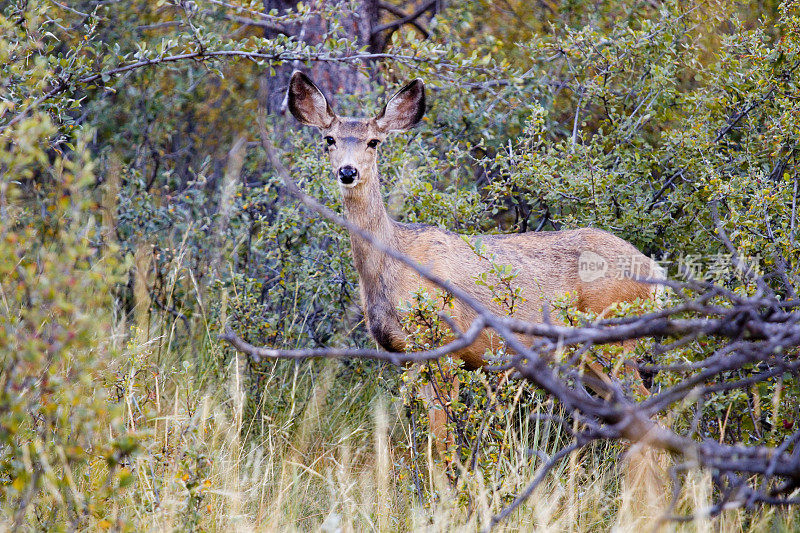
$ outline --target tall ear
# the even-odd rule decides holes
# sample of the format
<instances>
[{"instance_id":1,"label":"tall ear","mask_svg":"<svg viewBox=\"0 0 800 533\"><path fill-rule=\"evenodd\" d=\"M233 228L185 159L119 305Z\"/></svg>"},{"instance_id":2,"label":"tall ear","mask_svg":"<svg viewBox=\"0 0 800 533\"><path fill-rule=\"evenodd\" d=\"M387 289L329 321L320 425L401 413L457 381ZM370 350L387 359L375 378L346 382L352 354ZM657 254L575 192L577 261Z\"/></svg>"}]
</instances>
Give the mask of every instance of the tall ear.
<instances>
[{"instance_id":1,"label":"tall ear","mask_svg":"<svg viewBox=\"0 0 800 533\"><path fill-rule=\"evenodd\" d=\"M324 95L308 76L297 70L292 73L287 96L289 109L294 117L303 124L322 128L330 127L336 116Z\"/></svg>"},{"instance_id":2,"label":"tall ear","mask_svg":"<svg viewBox=\"0 0 800 533\"><path fill-rule=\"evenodd\" d=\"M420 122L425 112L425 90L423 81L419 77L404 87L391 98L375 119L377 127L384 132L408 130Z\"/></svg>"}]
</instances>

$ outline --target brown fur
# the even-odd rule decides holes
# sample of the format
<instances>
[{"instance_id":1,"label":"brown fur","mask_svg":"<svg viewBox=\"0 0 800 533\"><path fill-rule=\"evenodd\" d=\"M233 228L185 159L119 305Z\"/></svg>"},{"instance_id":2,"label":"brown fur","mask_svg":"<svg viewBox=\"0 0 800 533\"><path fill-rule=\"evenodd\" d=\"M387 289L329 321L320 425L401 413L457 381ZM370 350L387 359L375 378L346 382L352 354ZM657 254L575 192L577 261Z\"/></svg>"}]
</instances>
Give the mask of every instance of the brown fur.
<instances>
[{"instance_id":1,"label":"brown fur","mask_svg":"<svg viewBox=\"0 0 800 533\"><path fill-rule=\"evenodd\" d=\"M375 119L344 119L335 115L322 94L306 76L296 72L290 85L289 109L300 122L318 127L324 136L335 142L327 149L334 171L347 167L354 167L358 173L354 183L340 184L348 219L365 231L429 268L437 275L465 291L497 313L504 314L492 301L491 290L475 283L476 276L487 270L488 264L472 250L463 236L432 226L402 224L390 219L382 200L377 163L377 149L367 145L372 140L383 141L389 132L410 128L420 120L424 111L424 89L420 80L416 80L397 93ZM637 266L636 277L663 278L659 267L629 243L603 230L584 228L568 231L499 235L467 236L470 241L481 238L483 255L494 256L495 263L512 266L519 273L513 284L522 288L525 300L515 313L515 317L534 322L542 321L542 305L569 292L576 296L579 309L601 313L614 303L654 297L653 286L636 281L622 272L624 264L632 262ZM414 270L376 250L361 238L351 235L352 253L359 276L361 298L370 332L383 349L403 352L406 336L400 325L398 306L422 286L434 291L434 286L420 277ZM489 332L485 331L473 345L457 353L469 369L483 366L485 349L498 347ZM595 279L583 279L578 260L586 253L605 260L605 274ZM456 301L451 315L461 331L466 331L476 314L462 302Z\"/></svg>"}]
</instances>

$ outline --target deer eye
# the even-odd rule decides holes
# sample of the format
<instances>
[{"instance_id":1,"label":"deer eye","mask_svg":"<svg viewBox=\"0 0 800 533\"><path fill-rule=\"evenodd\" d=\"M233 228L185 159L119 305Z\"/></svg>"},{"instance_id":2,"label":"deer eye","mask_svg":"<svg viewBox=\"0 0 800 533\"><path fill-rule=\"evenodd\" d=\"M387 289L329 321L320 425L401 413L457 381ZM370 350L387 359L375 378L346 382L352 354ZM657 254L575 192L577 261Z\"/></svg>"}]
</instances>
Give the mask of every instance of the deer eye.
<instances>
[{"instance_id":1,"label":"deer eye","mask_svg":"<svg viewBox=\"0 0 800 533\"><path fill-rule=\"evenodd\" d=\"M335 144L335 139L331 136L325 136L324 139L329 147Z\"/></svg>"},{"instance_id":2,"label":"deer eye","mask_svg":"<svg viewBox=\"0 0 800 533\"><path fill-rule=\"evenodd\" d=\"M380 142L381 141L377 139L373 139L369 141L368 140L367 146L370 148L376 148Z\"/></svg>"}]
</instances>

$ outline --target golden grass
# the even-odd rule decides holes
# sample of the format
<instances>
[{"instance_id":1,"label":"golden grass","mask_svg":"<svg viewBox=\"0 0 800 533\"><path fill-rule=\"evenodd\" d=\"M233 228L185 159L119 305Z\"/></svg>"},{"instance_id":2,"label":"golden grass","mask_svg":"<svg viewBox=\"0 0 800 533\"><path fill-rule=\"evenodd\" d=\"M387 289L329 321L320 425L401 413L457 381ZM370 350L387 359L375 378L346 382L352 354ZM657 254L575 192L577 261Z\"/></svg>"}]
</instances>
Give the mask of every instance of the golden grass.
<instances>
[{"instance_id":1,"label":"golden grass","mask_svg":"<svg viewBox=\"0 0 800 533\"><path fill-rule=\"evenodd\" d=\"M342 389L335 387L337 363L319 364L313 386L303 391L298 376L275 364L266 386L294 388L284 413L262 413L257 421L248 407L246 374L243 362L235 358L227 368L227 386L205 391L192 384L191 367L170 382L154 375L160 397L150 414L136 417L132 407L130 424L150 438L131 466L136 482L116 505L143 531L170 531L197 528L206 531L478 531L530 482L543 461L534 454L516 453L500 459L497 480L485 480L481 471L462 471L454 483L446 474L430 443L413 462L407 450L412 431L399 401L380 391L366 396L363 389L344 393L362 395L359 412L354 413L352 399L341 399ZM497 527L496 531L724 531L792 530L794 516L773 510L748 514L734 509L712 519L702 518L685 524L667 523L657 527L671 488L663 474L669 458L648 449L631 455L631 470L645 480L636 484L615 461L619 445L599 444L572 455L556 467L526 503ZM690 472L681 495L680 512L705 514L712 498L708 473ZM561 428L529 422L512 433L522 451L529 442L549 456L562 439ZM153 354L152 341L140 338L142 344L130 348L143 354ZM413 467L418 469L421 494L415 488Z\"/></svg>"},{"instance_id":2,"label":"golden grass","mask_svg":"<svg viewBox=\"0 0 800 533\"><path fill-rule=\"evenodd\" d=\"M214 341L176 342L176 321L166 316L151 322L140 315L127 347L124 398L128 428L140 432L142 447L129 466L135 481L113 505L118 521L140 531L174 531L194 529L227 533L257 531L480 531L528 485L547 459L567 442L567 429L555 422L533 419L513 406L505 414L512 453L499 456L494 474L455 465L458 474L449 473L437 458L430 436L424 449L411 453L420 424L413 428L400 399L377 386L379 376L356 373L341 379L341 364L333 362L273 363L261 367L258 394L244 360L235 356L223 370L223 383L207 369L222 360L223 347ZM496 527L495 531L588 532L685 531L689 532L794 531L794 514L770 508L753 514L733 509L711 519L707 515L713 497L709 473L693 470L686 475L676 512L700 517L687 523L661 522L672 486L666 473L671 460L663 453L645 449L626 450L621 444L598 443L576 452L556 466L526 502ZM183 254L179 253L169 278L174 288ZM208 318L203 314L198 328L212 337ZM543 413L554 407L548 400L531 408ZM188 346L189 353L176 353L176 346ZM628 464L618 462L619 455L627 457Z\"/></svg>"}]
</instances>

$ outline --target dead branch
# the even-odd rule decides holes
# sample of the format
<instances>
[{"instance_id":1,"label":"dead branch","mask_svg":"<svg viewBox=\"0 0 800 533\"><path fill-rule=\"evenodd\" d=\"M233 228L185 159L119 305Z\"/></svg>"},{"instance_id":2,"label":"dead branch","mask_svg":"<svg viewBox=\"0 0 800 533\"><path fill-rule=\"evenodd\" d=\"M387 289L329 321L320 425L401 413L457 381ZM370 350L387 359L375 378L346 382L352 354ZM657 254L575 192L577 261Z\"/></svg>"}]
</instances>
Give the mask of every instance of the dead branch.
<instances>
[{"instance_id":1,"label":"dead branch","mask_svg":"<svg viewBox=\"0 0 800 533\"><path fill-rule=\"evenodd\" d=\"M264 358L363 357L399 363L426 361L452 353L471 342L484 327L490 328L503 338L511 352L502 363L530 383L557 398L582 424L582 430L574 436L574 443L552 458L517 500L493 519L492 526L509 514L533 491L556 461L590 441L599 439L637 441L667 451L682 459L682 467L710 468L722 496L709 512L716 513L732 506L751 507L758 504L795 505L792 493L800 484L800 431L788 437L777 447L728 444L710 440L698 441L657 424L653 418L664 414L678 402L698 402L711 393L743 388L786 373L796 376L800 373L800 301L781 301L761 277L751 279L759 288L753 296L744 296L711 284L667 282L681 295L696 294L673 307L635 317L605 320L575 328L548 323L532 323L495 315L467 294L339 216L303 192L293 180L270 142L261 116L260 124L263 147L272 165L288 189L306 207L357 235L385 254L402 262L470 307L478 316L467 332L435 350L402 354L364 349L327 348L312 350L278 350L252 347L228 330L220 337L256 362ZM721 347L698 363L668 365L670 372L685 373L684 379L640 402L626 396L620 383L613 384L610 398L604 400L587 392L582 374L568 361L560 361L556 355L565 348L585 349L590 346L647 337L676 339L660 351L699 339L723 339ZM735 249L718 223L719 239L735 254ZM519 332L536 338L529 346L519 339ZM756 370L740 377L731 372L745 368ZM761 482L754 484L749 481L754 475Z\"/></svg>"},{"instance_id":2,"label":"dead branch","mask_svg":"<svg viewBox=\"0 0 800 533\"><path fill-rule=\"evenodd\" d=\"M415 21L426 12L431 9L435 9L438 0L429 0L429 1L420 6L416 11L411 14L402 16L397 20L377 26L373 29L372 34L376 35L388 30L392 32L404 25L404 24L411 23L427 38L429 33ZM380 5L383 9L387 9L386 4L382 3ZM401 14L403 13L392 10L390 11L394 14Z\"/></svg>"},{"instance_id":3,"label":"dead branch","mask_svg":"<svg viewBox=\"0 0 800 533\"><path fill-rule=\"evenodd\" d=\"M22 120L30 113L46 101L59 95L75 87L85 87L93 84L102 85L110 78L114 78L127 72L158 65L191 61L203 62L227 58L247 59L258 62L275 63L302 62L353 63L378 60L389 60L405 64L423 64L436 62L440 66L451 67L455 65L422 55L411 56L403 54L358 52L353 54L337 55L323 52L296 53L291 51L271 52L252 50L210 50L200 49L196 51L166 56L160 56L135 62L76 78L60 78L43 94L31 102L17 113L4 124L0 125L0 135L8 129Z\"/></svg>"},{"instance_id":4,"label":"dead branch","mask_svg":"<svg viewBox=\"0 0 800 533\"><path fill-rule=\"evenodd\" d=\"M409 16L398 7L391 4L387 2L379 2L378 7L396 16L400 19L404 19ZM424 38L428 38L429 34L427 30L415 20L409 20L405 23L408 23L412 25L422 34Z\"/></svg>"}]
</instances>

